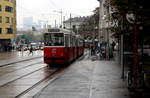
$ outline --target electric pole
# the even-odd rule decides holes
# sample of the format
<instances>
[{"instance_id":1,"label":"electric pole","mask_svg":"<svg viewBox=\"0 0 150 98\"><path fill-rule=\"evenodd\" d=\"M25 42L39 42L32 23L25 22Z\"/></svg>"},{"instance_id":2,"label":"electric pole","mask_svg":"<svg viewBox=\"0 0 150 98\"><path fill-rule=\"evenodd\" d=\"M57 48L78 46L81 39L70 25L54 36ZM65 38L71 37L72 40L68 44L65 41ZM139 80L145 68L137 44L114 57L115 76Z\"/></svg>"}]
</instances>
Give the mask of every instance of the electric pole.
<instances>
[{"instance_id":1,"label":"electric pole","mask_svg":"<svg viewBox=\"0 0 150 98\"><path fill-rule=\"evenodd\" d=\"M72 27L71 24L72 26L72 17L70 12L70 31Z\"/></svg>"},{"instance_id":2,"label":"electric pole","mask_svg":"<svg viewBox=\"0 0 150 98\"><path fill-rule=\"evenodd\" d=\"M102 0L98 0L99 2L99 23L98 32L99 42L102 43L102 38L101 40L102 36Z\"/></svg>"}]
</instances>

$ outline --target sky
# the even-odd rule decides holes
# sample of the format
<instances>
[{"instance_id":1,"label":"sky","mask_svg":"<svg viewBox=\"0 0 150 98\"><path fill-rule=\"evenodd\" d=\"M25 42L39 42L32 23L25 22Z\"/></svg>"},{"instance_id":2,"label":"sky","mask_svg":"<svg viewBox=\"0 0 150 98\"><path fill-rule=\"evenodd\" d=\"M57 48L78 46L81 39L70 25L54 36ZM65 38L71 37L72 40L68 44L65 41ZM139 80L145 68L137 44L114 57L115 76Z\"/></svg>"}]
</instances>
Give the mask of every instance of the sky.
<instances>
[{"instance_id":1,"label":"sky","mask_svg":"<svg viewBox=\"0 0 150 98\"><path fill-rule=\"evenodd\" d=\"M49 25L52 25L52 27L55 23L55 19L57 22L57 24L60 24L61 18L61 14L58 12L62 11L63 13L63 17L64 15L66 20L67 19L70 17L70 12L72 16L72 17L83 16L88 16L92 14L94 12L92 12L99 4L97 0L17 0L17 27L22 27L23 25L23 18L26 17L33 17L34 21L34 22L41 21L47 21Z\"/></svg>"}]
</instances>

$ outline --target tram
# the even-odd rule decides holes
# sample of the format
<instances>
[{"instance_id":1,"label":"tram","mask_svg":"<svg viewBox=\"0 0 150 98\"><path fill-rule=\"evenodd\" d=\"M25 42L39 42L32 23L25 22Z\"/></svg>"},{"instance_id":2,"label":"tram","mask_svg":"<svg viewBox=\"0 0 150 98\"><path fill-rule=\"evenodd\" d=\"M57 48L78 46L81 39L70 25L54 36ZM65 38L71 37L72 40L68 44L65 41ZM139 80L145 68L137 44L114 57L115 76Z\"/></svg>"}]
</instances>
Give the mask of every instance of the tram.
<instances>
[{"instance_id":1,"label":"tram","mask_svg":"<svg viewBox=\"0 0 150 98\"><path fill-rule=\"evenodd\" d=\"M61 29L50 29L52 30L48 30L48 32L44 33L44 50L43 48L44 52L44 63L49 64L49 66L59 64L68 64L73 61L77 59L79 56L83 55L84 51L83 45L83 41L80 36L75 35L75 33L69 30Z\"/></svg>"}]
</instances>

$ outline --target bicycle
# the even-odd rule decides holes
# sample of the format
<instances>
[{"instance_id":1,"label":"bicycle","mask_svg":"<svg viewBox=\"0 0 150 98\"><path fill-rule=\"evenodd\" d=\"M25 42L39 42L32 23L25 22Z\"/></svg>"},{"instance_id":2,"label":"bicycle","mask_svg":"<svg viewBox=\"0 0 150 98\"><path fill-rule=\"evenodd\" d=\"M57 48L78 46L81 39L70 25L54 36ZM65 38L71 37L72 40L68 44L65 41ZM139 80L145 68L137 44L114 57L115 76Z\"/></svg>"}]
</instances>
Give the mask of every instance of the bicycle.
<instances>
[{"instance_id":1,"label":"bicycle","mask_svg":"<svg viewBox=\"0 0 150 98\"><path fill-rule=\"evenodd\" d=\"M127 85L128 89L132 89L134 86L133 82L134 84L134 79L132 74L131 71L128 71L126 76L127 80ZM143 71L138 77L139 79L138 78L139 82L138 80L139 86L138 88L142 88L145 87L146 76L146 72Z\"/></svg>"}]
</instances>

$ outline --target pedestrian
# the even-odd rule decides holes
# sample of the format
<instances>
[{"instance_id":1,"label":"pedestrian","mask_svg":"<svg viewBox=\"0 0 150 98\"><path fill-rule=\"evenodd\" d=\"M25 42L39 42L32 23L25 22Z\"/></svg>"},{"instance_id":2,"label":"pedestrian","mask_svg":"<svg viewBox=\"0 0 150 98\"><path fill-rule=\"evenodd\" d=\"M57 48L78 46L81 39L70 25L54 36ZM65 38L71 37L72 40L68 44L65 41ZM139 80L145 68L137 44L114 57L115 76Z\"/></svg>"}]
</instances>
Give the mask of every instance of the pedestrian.
<instances>
[{"instance_id":1,"label":"pedestrian","mask_svg":"<svg viewBox=\"0 0 150 98\"><path fill-rule=\"evenodd\" d=\"M0 53L2 50L2 45L0 43Z\"/></svg>"},{"instance_id":2,"label":"pedestrian","mask_svg":"<svg viewBox=\"0 0 150 98\"><path fill-rule=\"evenodd\" d=\"M111 60L113 57L113 50L112 46L110 46L109 51L109 56Z\"/></svg>"},{"instance_id":3,"label":"pedestrian","mask_svg":"<svg viewBox=\"0 0 150 98\"><path fill-rule=\"evenodd\" d=\"M113 52L115 49L114 48L116 44L113 40L112 44L112 48Z\"/></svg>"},{"instance_id":4,"label":"pedestrian","mask_svg":"<svg viewBox=\"0 0 150 98\"><path fill-rule=\"evenodd\" d=\"M91 49L91 55L95 55L95 48L92 44Z\"/></svg>"},{"instance_id":5,"label":"pedestrian","mask_svg":"<svg viewBox=\"0 0 150 98\"><path fill-rule=\"evenodd\" d=\"M30 55L32 53L33 56L33 49L32 44L29 50L29 54L27 55Z\"/></svg>"},{"instance_id":6,"label":"pedestrian","mask_svg":"<svg viewBox=\"0 0 150 98\"><path fill-rule=\"evenodd\" d=\"M93 55L93 46L89 47L91 48L91 55Z\"/></svg>"}]
</instances>

